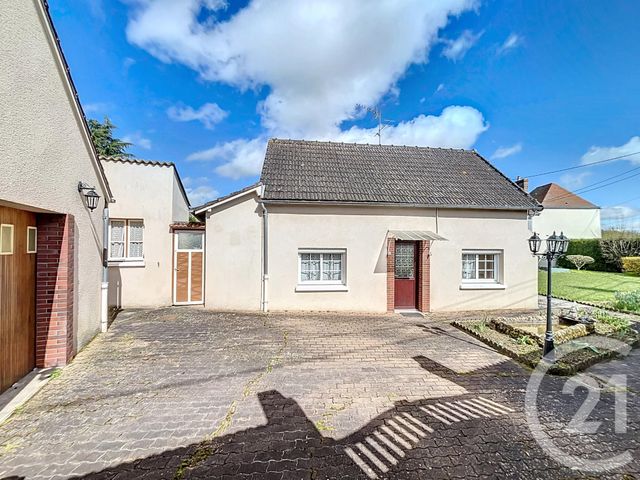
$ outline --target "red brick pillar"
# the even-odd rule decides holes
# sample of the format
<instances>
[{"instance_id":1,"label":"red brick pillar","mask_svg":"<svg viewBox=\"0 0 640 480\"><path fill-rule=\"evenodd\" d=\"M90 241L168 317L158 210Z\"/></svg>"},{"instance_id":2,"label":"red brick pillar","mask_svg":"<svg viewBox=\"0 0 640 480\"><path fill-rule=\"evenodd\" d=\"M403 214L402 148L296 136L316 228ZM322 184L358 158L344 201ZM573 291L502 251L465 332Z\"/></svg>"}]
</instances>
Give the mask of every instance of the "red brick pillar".
<instances>
[{"instance_id":1,"label":"red brick pillar","mask_svg":"<svg viewBox=\"0 0 640 480\"><path fill-rule=\"evenodd\" d=\"M419 241L419 255L418 259L419 265L418 279L419 277L418 294L418 310L422 312L430 312L430 241Z\"/></svg>"},{"instance_id":2,"label":"red brick pillar","mask_svg":"<svg viewBox=\"0 0 640 480\"><path fill-rule=\"evenodd\" d=\"M36 366L47 367L64 365L70 361L74 354L73 316L74 306L74 220L72 215L40 214L38 218L38 248L36 260Z\"/></svg>"},{"instance_id":3,"label":"red brick pillar","mask_svg":"<svg viewBox=\"0 0 640 480\"><path fill-rule=\"evenodd\" d=\"M395 306L395 238L388 238L387 241L387 312L394 312Z\"/></svg>"}]
</instances>

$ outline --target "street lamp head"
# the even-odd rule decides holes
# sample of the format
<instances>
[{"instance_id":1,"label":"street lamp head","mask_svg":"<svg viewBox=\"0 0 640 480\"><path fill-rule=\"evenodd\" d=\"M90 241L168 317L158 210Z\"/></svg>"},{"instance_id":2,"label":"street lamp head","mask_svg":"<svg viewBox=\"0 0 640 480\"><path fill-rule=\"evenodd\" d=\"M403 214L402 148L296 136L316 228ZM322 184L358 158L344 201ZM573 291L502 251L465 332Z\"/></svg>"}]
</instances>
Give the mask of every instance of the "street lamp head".
<instances>
[{"instance_id":1,"label":"street lamp head","mask_svg":"<svg viewBox=\"0 0 640 480\"><path fill-rule=\"evenodd\" d=\"M540 238L537 233L534 232L532 236L528 240L530 251L535 255L539 252L542 240Z\"/></svg>"},{"instance_id":2,"label":"street lamp head","mask_svg":"<svg viewBox=\"0 0 640 480\"><path fill-rule=\"evenodd\" d=\"M561 232L560 236L559 237L558 236L560 245L559 250L559 254L564 254L567 252L569 244L569 239Z\"/></svg>"},{"instance_id":3,"label":"street lamp head","mask_svg":"<svg viewBox=\"0 0 640 480\"><path fill-rule=\"evenodd\" d=\"M553 256L554 256L558 253L559 245L560 247L559 237L557 236L555 230L552 235L548 236L546 240L547 248L547 253Z\"/></svg>"}]
</instances>

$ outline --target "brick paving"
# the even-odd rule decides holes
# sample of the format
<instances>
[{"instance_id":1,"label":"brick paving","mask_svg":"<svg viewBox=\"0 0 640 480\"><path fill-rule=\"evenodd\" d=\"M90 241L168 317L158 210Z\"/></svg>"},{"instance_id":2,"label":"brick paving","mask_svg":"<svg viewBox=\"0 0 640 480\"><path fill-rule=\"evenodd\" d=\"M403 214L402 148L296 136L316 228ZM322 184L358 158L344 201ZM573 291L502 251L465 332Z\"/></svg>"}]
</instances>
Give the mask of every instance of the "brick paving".
<instances>
[{"instance_id":1,"label":"brick paving","mask_svg":"<svg viewBox=\"0 0 640 480\"><path fill-rule=\"evenodd\" d=\"M636 350L623 359L594 366L587 375L600 381L599 400L588 419L603 421L593 436L569 432L565 428L587 396L586 388L576 388L572 395L561 393L567 378L545 377L538 404L543 430L562 451L592 459L629 451L633 461L609 473L592 473L585 467L567 468L545 453L531 435L524 413L524 394L531 373L447 323L459 315L403 316L399 315L275 314L270 315L215 313L186 307L121 313L108 333L99 337L19 412L0 427L0 478L168 479L253 478L581 478L586 475L626 478L640 477L639 387L640 357ZM627 424L626 431L614 432L614 406L625 393ZM627 374L625 386L618 376L617 387L605 384L612 374Z\"/></svg>"}]
</instances>

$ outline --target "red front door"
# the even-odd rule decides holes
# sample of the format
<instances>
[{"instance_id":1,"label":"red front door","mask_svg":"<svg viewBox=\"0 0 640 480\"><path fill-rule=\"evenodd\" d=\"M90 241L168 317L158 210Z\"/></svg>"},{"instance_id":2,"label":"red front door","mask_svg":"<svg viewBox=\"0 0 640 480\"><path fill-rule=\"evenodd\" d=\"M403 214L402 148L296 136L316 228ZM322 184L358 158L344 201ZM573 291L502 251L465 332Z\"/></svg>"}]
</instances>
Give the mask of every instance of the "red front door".
<instances>
[{"instance_id":1,"label":"red front door","mask_svg":"<svg viewBox=\"0 0 640 480\"><path fill-rule=\"evenodd\" d=\"M396 241L395 246L395 277L394 296L395 300L394 305L396 309L415 309L417 305L416 301L417 299L417 250L415 242Z\"/></svg>"}]
</instances>

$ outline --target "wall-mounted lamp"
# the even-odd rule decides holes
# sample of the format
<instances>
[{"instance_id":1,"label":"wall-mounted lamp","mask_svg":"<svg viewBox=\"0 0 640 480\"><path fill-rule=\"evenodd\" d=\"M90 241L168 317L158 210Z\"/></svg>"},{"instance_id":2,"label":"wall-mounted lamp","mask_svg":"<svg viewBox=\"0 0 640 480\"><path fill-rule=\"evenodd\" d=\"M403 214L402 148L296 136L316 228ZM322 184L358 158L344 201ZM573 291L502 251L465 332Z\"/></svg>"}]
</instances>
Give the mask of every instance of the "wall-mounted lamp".
<instances>
[{"instance_id":1,"label":"wall-mounted lamp","mask_svg":"<svg viewBox=\"0 0 640 480\"><path fill-rule=\"evenodd\" d=\"M95 187L92 187L82 182L78 182L78 191L84 195L87 208L91 211L95 210L97 208L100 197L95 190Z\"/></svg>"}]
</instances>

